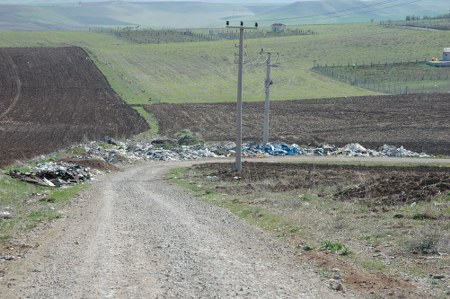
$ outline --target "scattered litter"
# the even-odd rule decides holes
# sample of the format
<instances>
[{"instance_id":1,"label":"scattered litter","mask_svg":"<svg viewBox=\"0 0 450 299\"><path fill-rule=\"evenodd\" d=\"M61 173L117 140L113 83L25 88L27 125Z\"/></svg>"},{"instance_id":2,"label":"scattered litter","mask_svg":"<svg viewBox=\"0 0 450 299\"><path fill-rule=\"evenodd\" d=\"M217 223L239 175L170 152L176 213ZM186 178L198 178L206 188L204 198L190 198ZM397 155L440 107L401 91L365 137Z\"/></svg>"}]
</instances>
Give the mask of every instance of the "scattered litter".
<instances>
[{"instance_id":1,"label":"scattered litter","mask_svg":"<svg viewBox=\"0 0 450 299\"><path fill-rule=\"evenodd\" d=\"M11 170L9 173L10 176L27 182L44 186L57 187L80 183L91 179L90 168L83 168L79 165L65 162L47 162L36 165L33 170L33 172L22 172L15 170Z\"/></svg>"},{"instance_id":2,"label":"scattered litter","mask_svg":"<svg viewBox=\"0 0 450 299\"><path fill-rule=\"evenodd\" d=\"M402 146L397 148L397 147L390 145L386 145L386 144L377 150L381 153L382 156L395 157L428 157L430 156L424 153L417 153L407 150Z\"/></svg>"},{"instance_id":3,"label":"scattered litter","mask_svg":"<svg viewBox=\"0 0 450 299\"><path fill-rule=\"evenodd\" d=\"M6 255L4 256L0 256L0 260L4 260L9 261L13 260L16 258L13 256Z\"/></svg>"},{"instance_id":4,"label":"scattered litter","mask_svg":"<svg viewBox=\"0 0 450 299\"><path fill-rule=\"evenodd\" d=\"M1 211L0 214L0 219L11 219L13 218L12 214L8 211Z\"/></svg>"},{"instance_id":5,"label":"scattered litter","mask_svg":"<svg viewBox=\"0 0 450 299\"><path fill-rule=\"evenodd\" d=\"M98 171L79 165L88 160L96 160L114 164L121 163L126 163L144 160L169 161L193 160L208 157L228 157L236 154L236 144L232 142L223 142L211 144L202 143L195 145L181 145L177 140L163 137L151 140L150 142L118 141L110 138L105 142L93 142L77 146L84 150L84 154L69 159L70 162L48 162L39 164L29 172L22 172L14 170L10 171L9 175L24 181L45 186L58 187L74 184L93 179L93 177ZM260 144L255 141L243 144L241 153L245 157L256 157L302 155L331 156L332 155L373 157L429 157L423 153L416 153L403 148L390 145L384 145L376 150L368 149L357 143L353 143L340 147L325 144L318 147L302 147L297 144L275 143Z\"/></svg>"},{"instance_id":6,"label":"scattered litter","mask_svg":"<svg viewBox=\"0 0 450 299\"><path fill-rule=\"evenodd\" d=\"M341 283L333 279L329 281L328 287L333 290L336 291L340 292L344 291L343 287Z\"/></svg>"},{"instance_id":7,"label":"scattered litter","mask_svg":"<svg viewBox=\"0 0 450 299\"><path fill-rule=\"evenodd\" d=\"M326 156L330 155L353 156L367 157L371 156L376 157L430 157L423 153L417 153L404 149L403 146L399 147L388 145L384 145L376 150L367 149L360 144L356 143L352 143L339 148L332 145L325 145L318 147L300 147L299 145L295 144L288 145L283 143L279 144L275 143L269 143L265 145L261 145L256 143L248 143L243 145L243 156L254 156L261 155L274 156L297 155L307 155Z\"/></svg>"}]
</instances>

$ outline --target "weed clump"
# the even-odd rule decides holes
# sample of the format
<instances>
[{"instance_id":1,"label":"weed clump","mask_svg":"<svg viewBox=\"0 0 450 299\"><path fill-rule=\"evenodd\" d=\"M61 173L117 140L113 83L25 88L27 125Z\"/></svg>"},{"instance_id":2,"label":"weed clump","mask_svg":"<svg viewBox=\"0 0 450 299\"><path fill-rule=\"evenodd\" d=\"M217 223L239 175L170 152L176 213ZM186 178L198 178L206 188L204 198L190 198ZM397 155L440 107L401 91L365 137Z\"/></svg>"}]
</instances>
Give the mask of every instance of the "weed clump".
<instances>
[{"instance_id":1,"label":"weed clump","mask_svg":"<svg viewBox=\"0 0 450 299\"><path fill-rule=\"evenodd\" d=\"M440 237L436 234L434 234L424 230L412 235L409 239L405 241L406 251L415 254L434 254L438 252L437 247Z\"/></svg>"},{"instance_id":2,"label":"weed clump","mask_svg":"<svg viewBox=\"0 0 450 299\"><path fill-rule=\"evenodd\" d=\"M202 136L198 133L192 132L190 130L186 129L176 134L176 136L178 139L178 144L181 146L187 146L203 144L205 143L205 141Z\"/></svg>"},{"instance_id":3,"label":"weed clump","mask_svg":"<svg viewBox=\"0 0 450 299\"><path fill-rule=\"evenodd\" d=\"M321 245L320 249L324 251L328 251L335 254L343 256L349 255L351 252L350 250L345 244L337 242L335 243L331 242L333 241L325 240Z\"/></svg>"}]
</instances>

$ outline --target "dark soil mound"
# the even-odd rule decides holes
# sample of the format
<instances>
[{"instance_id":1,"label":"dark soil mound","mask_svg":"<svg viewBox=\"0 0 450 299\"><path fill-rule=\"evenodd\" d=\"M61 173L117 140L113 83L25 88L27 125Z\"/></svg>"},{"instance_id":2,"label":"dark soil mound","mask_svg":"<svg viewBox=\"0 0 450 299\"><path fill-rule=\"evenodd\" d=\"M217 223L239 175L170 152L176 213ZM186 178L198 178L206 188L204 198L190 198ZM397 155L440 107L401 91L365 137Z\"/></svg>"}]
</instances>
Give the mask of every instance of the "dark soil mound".
<instances>
[{"instance_id":1,"label":"dark soil mound","mask_svg":"<svg viewBox=\"0 0 450 299\"><path fill-rule=\"evenodd\" d=\"M117 138L128 137L148 129L148 125L138 113L123 102L111 88L106 80L83 49L76 47L65 47L63 48L8 48L0 49L0 83L2 87L0 91L0 166L4 166L18 159L27 159L39 154L48 153L81 141L102 139L106 136Z\"/></svg>"},{"instance_id":2,"label":"dark soil mound","mask_svg":"<svg viewBox=\"0 0 450 299\"><path fill-rule=\"evenodd\" d=\"M251 193L257 190L261 191L280 192L298 189L308 189L320 186L341 186L344 190L337 192L334 196L336 200L355 200L362 201L372 204L406 204L414 202L429 201L435 197L450 191L450 172L448 168L430 167L378 167L341 165L303 164L275 163L252 163L244 164L241 174L237 174L234 170L234 165L221 163L199 165L195 167L204 170L205 175L216 176L222 181L234 181L240 183L225 191L229 193Z\"/></svg>"}]
</instances>

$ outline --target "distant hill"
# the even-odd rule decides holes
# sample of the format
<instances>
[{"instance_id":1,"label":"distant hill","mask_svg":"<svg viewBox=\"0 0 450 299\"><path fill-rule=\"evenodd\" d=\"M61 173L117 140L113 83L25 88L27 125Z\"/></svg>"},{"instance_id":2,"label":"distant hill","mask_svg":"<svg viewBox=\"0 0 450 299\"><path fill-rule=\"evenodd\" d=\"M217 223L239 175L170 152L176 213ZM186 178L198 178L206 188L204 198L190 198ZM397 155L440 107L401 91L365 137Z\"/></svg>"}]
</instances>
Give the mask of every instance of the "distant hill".
<instances>
[{"instance_id":1,"label":"distant hill","mask_svg":"<svg viewBox=\"0 0 450 299\"><path fill-rule=\"evenodd\" d=\"M109 0L86 0L82 1L78 0L0 0L0 4L39 4L48 3L63 3L67 4L67 3L90 2L104 2ZM204 0L201 2L214 3L239 3L244 4L260 3L291 3L295 1L289 0L257 0L259 1L253 0L239 0L241 1L235 0ZM192 2L192 0L118 0L125 2Z\"/></svg>"},{"instance_id":2,"label":"distant hill","mask_svg":"<svg viewBox=\"0 0 450 299\"><path fill-rule=\"evenodd\" d=\"M371 20L404 19L406 15L429 16L449 11L450 7L450 3L438 0L401 0L381 1L377 0L373 1L349 0L316 1L300 1L285 5L281 5L265 12L259 13L257 16L259 21L263 23L267 20L278 19L284 23L289 24L313 24L336 23L367 22Z\"/></svg>"},{"instance_id":3,"label":"distant hill","mask_svg":"<svg viewBox=\"0 0 450 299\"><path fill-rule=\"evenodd\" d=\"M256 4L248 4L255 1L235 1L213 1L205 2L185 1L135 2L121 1L68 1L61 0L57 3L53 0L30 0L16 1L0 0L0 31L35 30L77 30L95 26L139 26L159 28L185 28L216 27L224 25L225 20L237 21L242 20L250 22L258 21L262 26L277 22L288 24L310 24L333 23L364 22L392 19L404 19L406 15L433 16L443 12L449 12L450 4L440 0L375 0L371 1L353 0L333 0L301 1L290 3L282 2L268 3L261 1Z\"/></svg>"}]
</instances>

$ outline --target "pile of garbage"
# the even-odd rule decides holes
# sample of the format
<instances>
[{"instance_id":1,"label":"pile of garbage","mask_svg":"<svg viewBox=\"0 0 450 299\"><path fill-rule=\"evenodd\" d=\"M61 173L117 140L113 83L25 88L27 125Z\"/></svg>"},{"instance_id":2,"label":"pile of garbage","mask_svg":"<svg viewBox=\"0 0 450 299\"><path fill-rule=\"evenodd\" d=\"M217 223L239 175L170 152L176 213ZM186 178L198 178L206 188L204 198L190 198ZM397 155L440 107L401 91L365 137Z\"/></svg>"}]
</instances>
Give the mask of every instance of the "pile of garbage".
<instances>
[{"instance_id":1,"label":"pile of garbage","mask_svg":"<svg viewBox=\"0 0 450 299\"><path fill-rule=\"evenodd\" d=\"M224 157L233 156L236 151L236 144L233 142L225 142L210 144L201 144L190 146L178 146L170 140L164 139L164 142L156 140L149 143L128 141L123 142L109 141L106 146L101 143L95 142L88 144L82 146L86 154L77 158L88 159L102 159L107 162L114 164L120 162L131 162L141 160L174 161L191 160L208 157ZM398 147L390 145L384 145L376 150L368 149L357 143L348 144L342 147L337 147L333 145L323 145L319 147L302 147L296 144L276 143L259 144L255 142L243 143L242 150L242 155L246 157L269 156L306 155L326 156L335 155L340 156L381 157L429 157L424 153L418 153L407 150L402 147Z\"/></svg>"},{"instance_id":2,"label":"pile of garbage","mask_svg":"<svg viewBox=\"0 0 450 299\"><path fill-rule=\"evenodd\" d=\"M380 152L382 156L393 157L418 157L425 158L423 157L428 157L430 156L424 153L419 153L413 152L409 150L405 150L403 146L399 147L384 144L380 149L379 147L379 152Z\"/></svg>"},{"instance_id":3,"label":"pile of garbage","mask_svg":"<svg viewBox=\"0 0 450 299\"><path fill-rule=\"evenodd\" d=\"M122 142L109 139L105 142L93 142L77 146L83 154L73 157L72 161L81 160L100 160L111 164L126 163L145 160L162 161L172 161L193 160L208 157L227 157L235 155L237 145L233 142L223 142L211 144L181 145L175 139L161 138L146 142L126 141ZM331 145L323 145L319 147L302 147L296 144L274 143L261 144L253 142L243 144L242 153L244 157L284 156L293 155L305 155L328 156L332 155L370 157L429 157L425 154L412 152L401 147L385 145L375 150L368 149L357 143L348 144L343 147L338 147ZM92 179L97 170L80 166L79 164L60 161L41 163L28 171L11 170L9 175L24 181L40 185L57 187L80 183Z\"/></svg>"},{"instance_id":4,"label":"pile of garbage","mask_svg":"<svg viewBox=\"0 0 450 299\"><path fill-rule=\"evenodd\" d=\"M27 171L11 170L9 173L10 176L21 180L27 182L44 186L58 187L76 184L92 179L91 168L83 168L79 165L71 163L61 162L44 162L46 163L41 163L31 169L31 171Z\"/></svg>"},{"instance_id":5,"label":"pile of garbage","mask_svg":"<svg viewBox=\"0 0 450 299\"><path fill-rule=\"evenodd\" d=\"M398 147L391 145L384 145L374 150L364 148L363 146L357 143L353 143L347 145L342 148L337 149L337 151L332 153L334 155L358 156L367 157L412 157L423 158L430 156L424 153L419 153L404 149L403 146Z\"/></svg>"},{"instance_id":6,"label":"pile of garbage","mask_svg":"<svg viewBox=\"0 0 450 299\"><path fill-rule=\"evenodd\" d=\"M82 149L87 153L76 158L81 159L102 159L109 163L116 164L122 162L132 162L142 160L173 161L193 160L206 157L218 157L223 156L214 152L208 147L204 145L184 146L180 146L174 145L170 150L165 142L163 147L159 141L152 144L152 143L127 141L125 142L109 141L106 146L103 143L93 142L89 144L82 145Z\"/></svg>"},{"instance_id":7,"label":"pile of garbage","mask_svg":"<svg viewBox=\"0 0 450 299\"><path fill-rule=\"evenodd\" d=\"M367 149L360 144L356 143L347 144L343 147L337 147L333 145L323 145L319 147L302 147L296 144L274 143L270 143L263 145L256 143L248 143L243 145L243 156L276 156L301 155L332 156L330 155L341 156L377 157L428 157L428 155L424 153L417 153L404 149L403 146L399 147L389 145L385 145L375 150Z\"/></svg>"}]
</instances>

